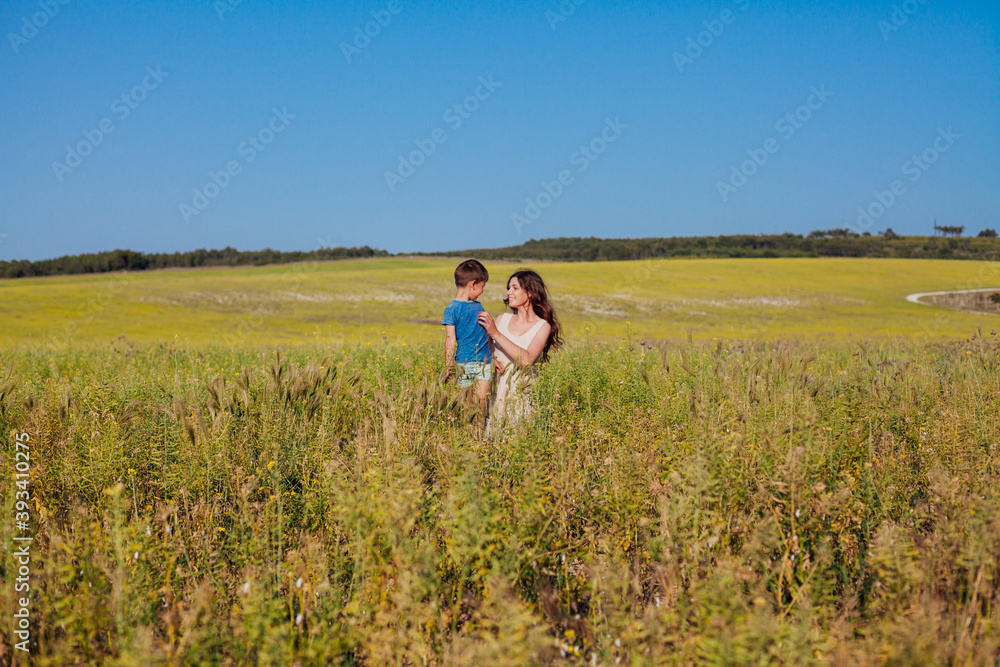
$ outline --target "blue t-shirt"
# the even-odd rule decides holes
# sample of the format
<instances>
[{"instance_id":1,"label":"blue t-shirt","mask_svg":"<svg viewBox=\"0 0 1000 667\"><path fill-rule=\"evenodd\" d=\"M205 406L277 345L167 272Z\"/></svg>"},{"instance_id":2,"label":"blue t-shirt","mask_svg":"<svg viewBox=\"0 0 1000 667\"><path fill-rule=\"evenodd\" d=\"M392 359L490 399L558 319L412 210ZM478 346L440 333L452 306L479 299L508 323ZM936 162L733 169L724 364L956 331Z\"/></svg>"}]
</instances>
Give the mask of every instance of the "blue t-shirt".
<instances>
[{"instance_id":1,"label":"blue t-shirt","mask_svg":"<svg viewBox=\"0 0 1000 667\"><path fill-rule=\"evenodd\" d=\"M484 311L482 304L477 301L465 301L453 300L445 309L441 325L451 325L455 327L457 343L456 362L461 363L476 361L486 361L491 359L488 336L484 327L479 323L477 318L479 313Z\"/></svg>"}]
</instances>

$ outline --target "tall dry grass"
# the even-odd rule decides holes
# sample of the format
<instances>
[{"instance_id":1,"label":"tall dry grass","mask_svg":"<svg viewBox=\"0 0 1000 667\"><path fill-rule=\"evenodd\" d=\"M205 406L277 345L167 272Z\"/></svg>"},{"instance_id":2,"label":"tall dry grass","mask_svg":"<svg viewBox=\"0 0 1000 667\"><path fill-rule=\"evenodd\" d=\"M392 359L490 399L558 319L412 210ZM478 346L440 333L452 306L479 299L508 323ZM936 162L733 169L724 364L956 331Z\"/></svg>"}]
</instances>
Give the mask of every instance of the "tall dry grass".
<instances>
[{"instance_id":1,"label":"tall dry grass","mask_svg":"<svg viewBox=\"0 0 1000 667\"><path fill-rule=\"evenodd\" d=\"M102 350L3 352L0 382L4 512L3 606L12 610L13 430L31 434L34 552L32 571L33 664L427 665L624 664L834 664L887 665L996 664L1000 651L997 615L1000 502L997 425L1000 379L995 336L948 343L772 344L580 344L556 355L536 382L534 423L500 441L477 438L467 405L453 387L441 384L438 348L395 345L262 352L114 344ZM0 664L13 660L11 613L1 624Z\"/></svg>"}]
</instances>

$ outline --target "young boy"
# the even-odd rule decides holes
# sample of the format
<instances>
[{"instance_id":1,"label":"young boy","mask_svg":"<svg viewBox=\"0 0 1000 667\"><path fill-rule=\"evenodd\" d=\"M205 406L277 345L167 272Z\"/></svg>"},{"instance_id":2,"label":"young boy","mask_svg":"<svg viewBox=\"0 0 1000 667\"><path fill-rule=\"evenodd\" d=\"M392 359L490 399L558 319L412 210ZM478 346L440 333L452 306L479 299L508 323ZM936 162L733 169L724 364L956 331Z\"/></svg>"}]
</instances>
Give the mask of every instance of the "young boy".
<instances>
[{"instance_id":1,"label":"young boy","mask_svg":"<svg viewBox=\"0 0 1000 667\"><path fill-rule=\"evenodd\" d=\"M472 259L462 262L455 270L454 275L457 291L455 299L445 308L442 323L445 327L445 360L448 377L452 375L455 362L465 371L458 377L459 387L474 387L473 393L478 400L484 417L492 373L492 355L489 338L484 328L478 321L478 314L485 310L477 300L483 292L489 277L487 270L479 261Z\"/></svg>"}]
</instances>

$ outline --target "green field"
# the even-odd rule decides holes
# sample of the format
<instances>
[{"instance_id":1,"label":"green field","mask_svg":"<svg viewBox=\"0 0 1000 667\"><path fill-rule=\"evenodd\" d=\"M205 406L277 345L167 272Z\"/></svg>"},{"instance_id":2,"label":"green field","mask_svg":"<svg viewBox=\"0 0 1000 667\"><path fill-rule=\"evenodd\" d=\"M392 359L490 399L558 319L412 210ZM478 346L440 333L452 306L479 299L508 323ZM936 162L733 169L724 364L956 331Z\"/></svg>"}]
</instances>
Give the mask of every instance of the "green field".
<instances>
[{"instance_id":1,"label":"green field","mask_svg":"<svg viewBox=\"0 0 1000 667\"><path fill-rule=\"evenodd\" d=\"M469 426L468 409L452 387L437 383L443 366L438 345L383 344L345 349L297 348L282 355L244 350L201 351L168 345L3 352L0 376L0 458L4 471L0 605L0 664L12 660L16 536L31 535L31 665L589 665L593 664L984 665L1000 659L1000 468L998 464L999 344L990 334L958 343L772 344L577 345L556 354L535 388L536 420L504 440L482 441ZM14 432L30 436L30 501L16 508ZM14 525L15 510L27 512L28 531Z\"/></svg>"},{"instance_id":2,"label":"green field","mask_svg":"<svg viewBox=\"0 0 1000 667\"><path fill-rule=\"evenodd\" d=\"M438 340L441 311L454 294L451 275L455 259L378 259L249 268L203 269L0 280L0 345L17 347L29 344L85 345L108 342L122 335L130 342L167 342L235 346L366 343L380 340L383 332L393 339L416 343ZM1000 262L831 258L827 259L665 260L622 262L534 264L546 280L570 340L619 338L627 320L638 335L652 339L775 338L798 337L840 339L863 336L957 336L994 327L994 316L957 312L905 302L909 293L1000 285ZM500 312L504 279L517 265L489 262L492 279L482 300L489 311Z\"/></svg>"},{"instance_id":3,"label":"green field","mask_svg":"<svg viewBox=\"0 0 1000 667\"><path fill-rule=\"evenodd\" d=\"M0 665L24 663L15 646L19 536L31 535L30 665L211 665L996 665L1000 657L1000 343L992 316L907 303L909 293L1000 284L994 263L905 260L785 259L538 264L566 326L568 343L540 370L533 394L534 415L522 428L488 440L472 425L473 409L456 386L444 382L439 317L450 297L453 261L393 259L303 265L0 281L0 495L4 504L0 530ZM510 265L489 264L493 278L483 303L493 312ZM30 460L18 459L15 434L25 434Z\"/></svg>"}]
</instances>

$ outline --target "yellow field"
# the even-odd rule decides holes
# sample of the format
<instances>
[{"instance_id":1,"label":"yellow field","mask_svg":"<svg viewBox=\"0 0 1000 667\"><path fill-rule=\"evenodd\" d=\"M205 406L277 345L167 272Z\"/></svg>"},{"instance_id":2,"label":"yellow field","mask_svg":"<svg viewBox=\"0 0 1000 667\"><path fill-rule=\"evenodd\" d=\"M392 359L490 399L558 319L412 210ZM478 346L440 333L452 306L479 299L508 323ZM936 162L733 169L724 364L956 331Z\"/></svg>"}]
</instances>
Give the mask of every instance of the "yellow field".
<instances>
[{"instance_id":1,"label":"yellow field","mask_svg":"<svg viewBox=\"0 0 1000 667\"><path fill-rule=\"evenodd\" d=\"M393 340L423 342L440 338L440 314L453 294L452 273L456 260L396 258L248 268L203 269L8 280L0 280L0 343L6 347L58 343L85 345L107 342L124 334L127 341L233 345L379 342L383 331ZM835 259L790 259L676 260L600 263L532 263L546 280L569 339L620 337L628 321L635 335L651 339L726 338L774 339L783 337L961 336L996 327L997 316L959 312L905 302L907 293L1000 285L1000 264L941 260ZM501 312L504 282L515 264L489 263L492 279L482 300L489 312Z\"/></svg>"},{"instance_id":2,"label":"yellow field","mask_svg":"<svg viewBox=\"0 0 1000 667\"><path fill-rule=\"evenodd\" d=\"M0 609L30 609L31 664L355 665L772 664L799 665L997 665L1000 652L1000 340L989 334L998 317L908 303L907 293L979 287L996 266L966 262L802 259L536 265L550 284L570 342L533 379L529 413L521 424L484 438L477 404L444 374L439 315L451 295L452 261L395 259L247 269L177 271L0 282L0 434L0 494L8 519L0 522L0 571L30 582L30 592L0 585ZM10 664L15 632L27 632L11 612L0 624L0 665ZM509 266L490 264L495 279L485 304L494 313ZM745 342L793 336L807 342L769 345ZM30 536L30 565L15 551ZM947 343L920 339L929 336L960 335Z\"/></svg>"}]
</instances>

